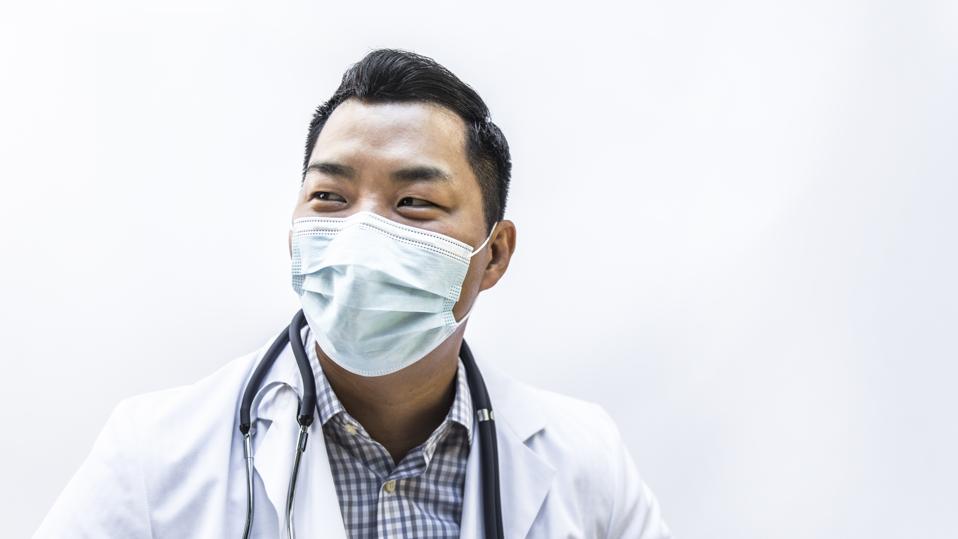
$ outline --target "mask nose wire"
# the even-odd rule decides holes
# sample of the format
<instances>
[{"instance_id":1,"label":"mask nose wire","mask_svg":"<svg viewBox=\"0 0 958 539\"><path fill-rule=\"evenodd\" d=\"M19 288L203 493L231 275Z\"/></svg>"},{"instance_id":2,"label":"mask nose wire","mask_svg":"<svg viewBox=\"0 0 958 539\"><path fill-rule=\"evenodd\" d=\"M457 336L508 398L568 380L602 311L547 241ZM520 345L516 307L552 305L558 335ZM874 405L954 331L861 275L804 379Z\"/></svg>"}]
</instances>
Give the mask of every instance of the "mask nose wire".
<instances>
[{"instance_id":1,"label":"mask nose wire","mask_svg":"<svg viewBox=\"0 0 958 539\"><path fill-rule=\"evenodd\" d=\"M483 249L490 240L492 236L495 231L499 221L497 221L493 226L485 239L478 247L473 250L469 256L470 259ZM364 210L342 219L347 219L356 215L364 213L368 213L376 216L381 217L373 212ZM297 219L294 219L290 226L290 231L294 231Z\"/></svg>"}]
</instances>

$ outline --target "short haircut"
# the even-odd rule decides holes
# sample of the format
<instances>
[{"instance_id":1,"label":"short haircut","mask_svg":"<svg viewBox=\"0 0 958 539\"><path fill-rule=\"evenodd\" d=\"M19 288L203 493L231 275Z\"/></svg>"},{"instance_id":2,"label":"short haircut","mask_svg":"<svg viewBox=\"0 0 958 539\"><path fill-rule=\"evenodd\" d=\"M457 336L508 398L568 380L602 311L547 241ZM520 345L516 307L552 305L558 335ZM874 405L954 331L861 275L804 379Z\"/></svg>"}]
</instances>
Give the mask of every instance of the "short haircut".
<instances>
[{"instance_id":1,"label":"short haircut","mask_svg":"<svg viewBox=\"0 0 958 539\"><path fill-rule=\"evenodd\" d=\"M331 98L317 108L310 123L303 165L303 181L306 174L311 154L322 129L334 109L346 99L355 98L368 103L399 102L426 102L441 105L458 114L464 121L466 128L466 155L478 182L483 198L483 212L488 232L504 216L511 171L511 161L508 144L501 130L492 122L488 108L477 92L447 69L432 59L412 52L394 49L379 49L371 52L345 72L340 85Z\"/></svg>"}]
</instances>

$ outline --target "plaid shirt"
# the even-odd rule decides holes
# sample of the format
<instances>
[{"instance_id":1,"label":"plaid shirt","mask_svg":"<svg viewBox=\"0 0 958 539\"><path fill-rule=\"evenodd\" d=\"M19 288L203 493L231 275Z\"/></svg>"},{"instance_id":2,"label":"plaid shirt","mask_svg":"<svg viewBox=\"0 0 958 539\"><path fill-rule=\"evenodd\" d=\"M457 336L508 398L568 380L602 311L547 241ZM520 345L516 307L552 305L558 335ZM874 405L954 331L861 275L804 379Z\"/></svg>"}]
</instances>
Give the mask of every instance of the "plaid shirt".
<instances>
[{"instance_id":1,"label":"plaid shirt","mask_svg":"<svg viewBox=\"0 0 958 539\"><path fill-rule=\"evenodd\" d=\"M360 423L347 412L336 396L322 370L318 370L316 383L318 407L331 469L347 534L352 539L411 537L419 539L459 538L466 469L472 430L472 403L464 366L460 359L458 367L455 399L443 421L423 443L410 450L397 465L383 445L372 439ZM315 342L310 334L307 349L312 361L316 359Z\"/></svg>"}]
</instances>

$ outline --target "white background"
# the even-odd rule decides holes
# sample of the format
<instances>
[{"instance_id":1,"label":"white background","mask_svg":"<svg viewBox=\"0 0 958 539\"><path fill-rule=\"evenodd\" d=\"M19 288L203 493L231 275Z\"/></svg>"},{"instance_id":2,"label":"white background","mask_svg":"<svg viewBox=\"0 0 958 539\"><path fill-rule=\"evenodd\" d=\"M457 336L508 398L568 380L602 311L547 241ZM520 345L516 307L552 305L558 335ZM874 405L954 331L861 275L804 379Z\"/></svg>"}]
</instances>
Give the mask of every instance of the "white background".
<instances>
[{"instance_id":1,"label":"white background","mask_svg":"<svg viewBox=\"0 0 958 539\"><path fill-rule=\"evenodd\" d=\"M89 450L110 410L122 397L194 381L261 345L285 324L298 305L289 285L286 234L297 188L307 123L314 107L331 94L347 66L375 47L400 47L434 57L480 91L512 145L515 174L507 214L518 226L518 247L508 276L481 298L467 335L482 361L495 362L522 380L602 404L616 419L677 538L958 537L956 386L958 351L958 216L958 6L955 2L703 1L523 5L519 2L333 3L119 2L15 2L0 14L0 178L0 327L2 342L0 521L6 537L28 536Z\"/></svg>"}]
</instances>

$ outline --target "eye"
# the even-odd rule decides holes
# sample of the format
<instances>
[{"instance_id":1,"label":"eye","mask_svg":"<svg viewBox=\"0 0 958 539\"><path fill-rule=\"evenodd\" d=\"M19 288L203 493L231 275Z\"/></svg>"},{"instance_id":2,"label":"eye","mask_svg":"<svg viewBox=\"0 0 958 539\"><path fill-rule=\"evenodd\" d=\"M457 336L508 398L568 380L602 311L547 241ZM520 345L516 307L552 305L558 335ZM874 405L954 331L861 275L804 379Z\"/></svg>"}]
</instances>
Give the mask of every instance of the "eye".
<instances>
[{"instance_id":1,"label":"eye","mask_svg":"<svg viewBox=\"0 0 958 539\"><path fill-rule=\"evenodd\" d=\"M426 200L418 198L412 197L404 197L399 200L398 206L403 207L427 207L434 206L434 204Z\"/></svg>"},{"instance_id":2,"label":"eye","mask_svg":"<svg viewBox=\"0 0 958 539\"><path fill-rule=\"evenodd\" d=\"M341 196L335 193L324 191L319 191L312 194L310 198L313 199L317 199L325 201L338 202L346 202L346 200Z\"/></svg>"}]
</instances>

